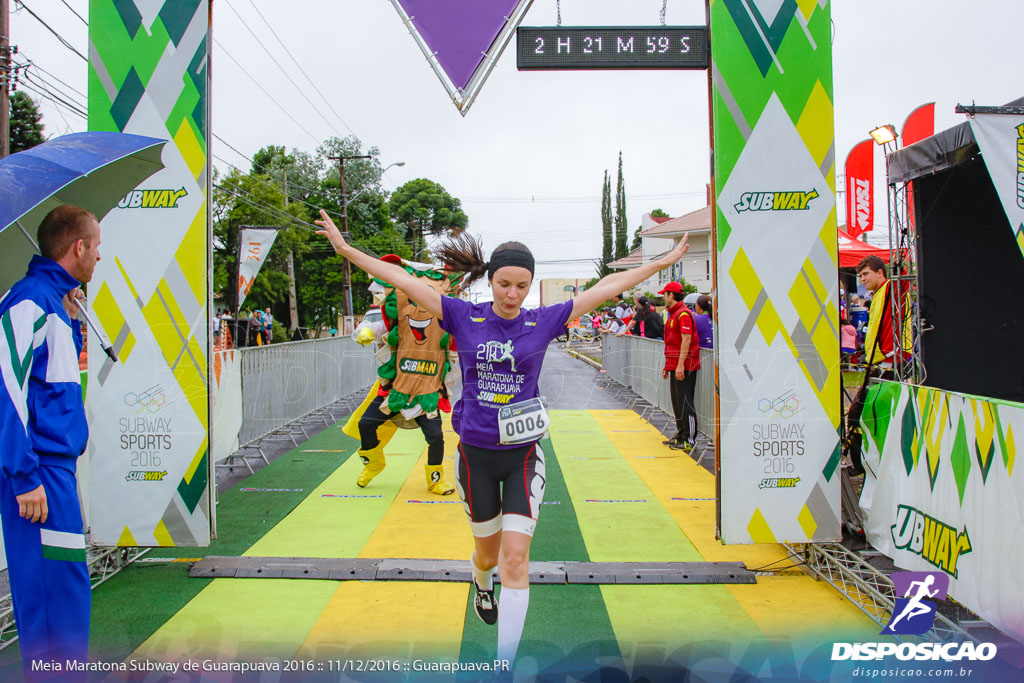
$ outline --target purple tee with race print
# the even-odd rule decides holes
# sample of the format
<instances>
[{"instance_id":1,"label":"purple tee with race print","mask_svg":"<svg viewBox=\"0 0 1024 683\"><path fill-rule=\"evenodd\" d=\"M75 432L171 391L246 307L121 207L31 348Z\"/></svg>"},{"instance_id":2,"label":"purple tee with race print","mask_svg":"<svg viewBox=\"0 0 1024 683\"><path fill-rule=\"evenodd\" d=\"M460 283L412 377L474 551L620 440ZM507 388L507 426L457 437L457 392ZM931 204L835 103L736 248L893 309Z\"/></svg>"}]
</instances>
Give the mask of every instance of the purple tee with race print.
<instances>
[{"instance_id":1,"label":"purple tee with race print","mask_svg":"<svg viewBox=\"0 0 1024 683\"><path fill-rule=\"evenodd\" d=\"M512 320L503 319L495 314L490 303L474 304L450 297L442 297L442 327L455 338L463 380L462 396L453 409L452 420L454 429L464 443L493 450L521 447L499 444L498 412L501 407L539 396L538 383L545 352L550 341L562 333L573 305L572 301L530 310L522 309L519 316Z\"/></svg>"}]
</instances>

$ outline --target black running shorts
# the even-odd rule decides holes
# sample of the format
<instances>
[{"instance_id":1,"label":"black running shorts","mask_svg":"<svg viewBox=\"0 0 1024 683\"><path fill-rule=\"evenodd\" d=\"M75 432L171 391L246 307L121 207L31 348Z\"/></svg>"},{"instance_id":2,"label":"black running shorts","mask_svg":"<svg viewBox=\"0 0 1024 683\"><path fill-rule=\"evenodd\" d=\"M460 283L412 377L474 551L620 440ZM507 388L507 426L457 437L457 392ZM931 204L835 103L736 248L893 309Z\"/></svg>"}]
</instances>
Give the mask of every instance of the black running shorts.
<instances>
[{"instance_id":1,"label":"black running shorts","mask_svg":"<svg viewBox=\"0 0 1024 683\"><path fill-rule=\"evenodd\" d=\"M533 535L546 485L545 458L538 442L513 449L488 449L460 443L457 452L456 484L475 537L488 537L500 531L513 531Z\"/></svg>"}]
</instances>

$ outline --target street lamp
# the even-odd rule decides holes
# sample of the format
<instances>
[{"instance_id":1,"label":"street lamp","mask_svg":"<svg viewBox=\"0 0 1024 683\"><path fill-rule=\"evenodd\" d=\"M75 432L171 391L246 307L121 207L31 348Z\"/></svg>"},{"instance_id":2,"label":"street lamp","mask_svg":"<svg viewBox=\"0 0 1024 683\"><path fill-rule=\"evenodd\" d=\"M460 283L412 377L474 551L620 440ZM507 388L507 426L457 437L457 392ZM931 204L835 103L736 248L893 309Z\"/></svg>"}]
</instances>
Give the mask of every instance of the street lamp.
<instances>
[{"instance_id":1,"label":"street lamp","mask_svg":"<svg viewBox=\"0 0 1024 683\"><path fill-rule=\"evenodd\" d=\"M346 199L344 161L355 159L371 159L371 155L356 155L348 156L343 155L329 158L339 161L339 187L342 201L341 226L341 233L348 238L348 225L347 206L363 192L369 189L369 185L364 186L361 190L350 198ZM351 290L351 262L346 258L344 262L344 279L345 303L344 318L346 329L343 329L343 334L347 334L352 331L346 328L353 319L354 311ZM406 162L400 161L387 165L373 180L378 180L389 169L394 166L404 166Z\"/></svg>"},{"instance_id":2,"label":"street lamp","mask_svg":"<svg viewBox=\"0 0 1024 683\"><path fill-rule=\"evenodd\" d=\"M345 200L344 205L344 209L342 213L343 218L347 218L347 206L371 186L366 185L349 199ZM396 166L401 167L405 165L405 161L400 161L398 162L394 162L385 167L376 177L374 180L381 178L390 168Z\"/></svg>"}]
</instances>

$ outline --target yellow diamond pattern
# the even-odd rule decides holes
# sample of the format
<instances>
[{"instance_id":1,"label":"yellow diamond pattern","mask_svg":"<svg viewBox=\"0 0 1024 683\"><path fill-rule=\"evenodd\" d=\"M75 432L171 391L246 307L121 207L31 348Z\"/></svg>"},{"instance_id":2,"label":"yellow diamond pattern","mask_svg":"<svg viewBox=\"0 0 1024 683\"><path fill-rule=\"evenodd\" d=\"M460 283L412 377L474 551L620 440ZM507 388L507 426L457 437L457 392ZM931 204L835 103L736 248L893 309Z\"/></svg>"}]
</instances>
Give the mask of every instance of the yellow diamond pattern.
<instances>
[{"instance_id":1,"label":"yellow diamond pattern","mask_svg":"<svg viewBox=\"0 0 1024 683\"><path fill-rule=\"evenodd\" d=\"M749 310L753 309L764 288L744 250L740 247L729 273ZM758 318L757 325L767 344L771 344L777 334L783 334L792 349L793 344L789 339L776 310L769 299L765 304Z\"/></svg>"},{"instance_id":2,"label":"yellow diamond pattern","mask_svg":"<svg viewBox=\"0 0 1024 683\"><path fill-rule=\"evenodd\" d=\"M797 0L798 7L805 20L809 20L815 10L818 6L820 0Z\"/></svg>"},{"instance_id":3,"label":"yellow diamond pattern","mask_svg":"<svg viewBox=\"0 0 1024 683\"><path fill-rule=\"evenodd\" d=\"M815 84L797 123L796 128L804 142L816 165L821 166L825 159L833 143L833 107L827 93L819 80Z\"/></svg>"},{"instance_id":4,"label":"yellow diamond pattern","mask_svg":"<svg viewBox=\"0 0 1024 683\"><path fill-rule=\"evenodd\" d=\"M995 435L996 423L992 405L986 401L977 402L973 399L970 399L974 416L975 435L977 443L977 450L982 460L982 469L987 469L989 465L988 461L994 453L992 446Z\"/></svg>"},{"instance_id":5,"label":"yellow diamond pattern","mask_svg":"<svg viewBox=\"0 0 1024 683\"><path fill-rule=\"evenodd\" d=\"M817 529L817 523L812 514L808 506L805 504L802 509L797 518L799 524L806 534L806 538L811 539Z\"/></svg>"},{"instance_id":6,"label":"yellow diamond pattern","mask_svg":"<svg viewBox=\"0 0 1024 683\"><path fill-rule=\"evenodd\" d=\"M119 337L126 324L125 318L105 281L101 287L99 292L93 300L92 308L108 337L113 343ZM118 352L118 356L122 362L127 361L136 342L135 335L129 330L127 337Z\"/></svg>"},{"instance_id":7,"label":"yellow diamond pattern","mask_svg":"<svg viewBox=\"0 0 1024 683\"><path fill-rule=\"evenodd\" d=\"M768 523L761 512L759 508L756 508L749 523L747 529L751 539L755 543L777 543L774 535Z\"/></svg>"},{"instance_id":8,"label":"yellow diamond pattern","mask_svg":"<svg viewBox=\"0 0 1024 683\"><path fill-rule=\"evenodd\" d=\"M1012 476L1015 458L1015 447L1014 436L1012 430L1012 425L1008 425L1006 433L1006 466L1008 475Z\"/></svg>"},{"instance_id":9,"label":"yellow diamond pattern","mask_svg":"<svg viewBox=\"0 0 1024 683\"><path fill-rule=\"evenodd\" d=\"M171 368L184 396L189 402L203 430L207 429L207 388L205 378L206 359L204 351L190 333L190 329L166 281L163 277L150 300L141 310L167 363Z\"/></svg>"},{"instance_id":10,"label":"yellow diamond pattern","mask_svg":"<svg viewBox=\"0 0 1024 683\"><path fill-rule=\"evenodd\" d=\"M125 526L121 534L117 543L117 546L122 547L132 547L138 545L128 526Z\"/></svg>"},{"instance_id":11,"label":"yellow diamond pattern","mask_svg":"<svg viewBox=\"0 0 1024 683\"><path fill-rule=\"evenodd\" d=\"M926 400L930 404L926 421L922 428L923 433L927 460L930 477L934 481L940 461L940 450L948 420L948 402L946 393L939 390L922 389L928 394Z\"/></svg>"},{"instance_id":12,"label":"yellow diamond pattern","mask_svg":"<svg viewBox=\"0 0 1024 683\"><path fill-rule=\"evenodd\" d=\"M154 537L161 547L173 547L176 545L172 536L163 521L161 519L157 524L153 532Z\"/></svg>"},{"instance_id":13,"label":"yellow diamond pattern","mask_svg":"<svg viewBox=\"0 0 1024 683\"><path fill-rule=\"evenodd\" d=\"M200 445L198 450L185 473L184 480L186 484L191 483L192 479L195 474L207 451L208 437L205 437Z\"/></svg>"},{"instance_id":14,"label":"yellow diamond pattern","mask_svg":"<svg viewBox=\"0 0 1024 683\"><path fill-rule=\"evenodd\" d=\"M174 137L174 142L189 168L193 177L197 179L205 166L206 156L197 138L187 117L181 123Z\"/></svg>"},{"instance_id":15,"label":"yellow diamond pattern","mask_svg":"<svg viewBox=\"0 0 1024 683\"><path fill-rule=\"evenodd\" d=\"M176 260L197 301L203 305L206 301L207 274L206 265L206 245L207 237L206 214L206 202L203 202L183 238L175 255Z\"/></svg>"}]
</instances>

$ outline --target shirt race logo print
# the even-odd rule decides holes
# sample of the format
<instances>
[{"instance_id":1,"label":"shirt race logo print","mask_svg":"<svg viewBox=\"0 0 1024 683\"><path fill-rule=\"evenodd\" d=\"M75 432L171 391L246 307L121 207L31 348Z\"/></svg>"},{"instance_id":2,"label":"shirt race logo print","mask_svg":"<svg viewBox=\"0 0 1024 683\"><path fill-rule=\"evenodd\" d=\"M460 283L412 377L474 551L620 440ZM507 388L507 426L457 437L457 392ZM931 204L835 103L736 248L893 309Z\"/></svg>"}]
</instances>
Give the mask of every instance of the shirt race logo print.
<instances>
[{"instance_id":1,"label":"shirt race logo print","mask_svg":"<svg viewBox=\"0 0 1024 683\"><path fill-rule=\"evenodd\" d=\"M498 363L508 360L511 362L511 370L516 373L515 363L515 359L513 355L514 349L511 339L504 343L493 341L489 341L478 345L477 360L493 363Z\"/></svg>"},{"instance_id":2,"label":"shirt race logo print","mask_svg":"<svg viewBox=\"0 0 1024 683\"><path fill-rule=\"evenodd\" d=\"M894 572L890 577L894 584L894 595L898 596L889 622L881 633L886 634L919 635L931 630L934 622L937 602L945 599L947 594L949 579L947 575L937 572Z\"/></svg>"}]
</instances>

